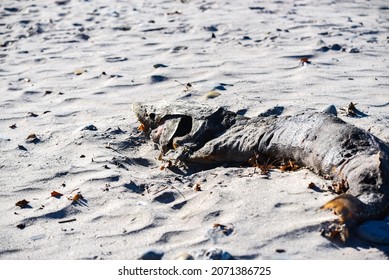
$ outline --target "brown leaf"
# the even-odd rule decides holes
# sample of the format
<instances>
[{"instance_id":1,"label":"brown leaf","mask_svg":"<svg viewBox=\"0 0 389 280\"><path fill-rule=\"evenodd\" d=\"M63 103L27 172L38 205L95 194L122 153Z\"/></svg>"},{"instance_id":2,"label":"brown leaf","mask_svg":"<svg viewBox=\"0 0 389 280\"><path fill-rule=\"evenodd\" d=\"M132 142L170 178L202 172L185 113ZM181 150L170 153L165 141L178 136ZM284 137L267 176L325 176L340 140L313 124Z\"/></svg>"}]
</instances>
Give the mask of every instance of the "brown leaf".
<instances>
[{"instance_id":1,"label":"brown leaf","mask_svg":"<svg viewBox=\"0 0 389 280\"><path fill-rule=\"evenodd\" d=\"M146 129L145 125L141 123L138 127L138 130L142 131L146 131Z\"/></svg>"},{"instance_id":2,"label":"brown leaf","mask_svg":"<svg viewBox=\"0 0 389 280\"><path fill-rule=\"evenodd\" d=\"M349 184L348 184L347 180L343 179L340 180L342 181L335 182L332 184L333 190L336 194L339 194L346 193L349 188Z\"/></svg>"},{"instance_id":3,"label":"brown leaf","mask_svg":"<svg viewBox=\"0 0 389 280\"><path fill-rule=\"evenodd\" d=\"M311 61L308 59L310 58L304 57L300 59L300 64L303 65L307 64L311 64Z\"/></svg>"},{"instance_id":4,"label":"brown leaf","mask_svg":"<svg viewBox=\"0 0 389 280\"><path fill-rule=\"evenodd\" d=\"M259 167L261 171L261 175L269 175L270 171L270 169L273 167L270 165L264 164L266 165L263 165L259 166Z\"/></svg>"},{"instance_id":5,"label":"brown leaf","mask_svg":"<svg viewBox=\"0 0 389 280\"><path fill-rule=\"evenodd\" d=\"M78 201L83 199L83 197L81 193L79 193L75 195L72 199L74 202Z\"/></svg>"},{"instance_id":6,"label":"brown leaf","mask_svg":"<svg viewBox=\"0 0 389 280\"><path fill-rule=\"evenodd\" d=\"M300 60L303 64L305 61L305 63L309 62L309 59L305 57L303 58L300 59Z\"/></svg>"},{"instance_id":7,"label":"brown leaf","mask_svg":"<svg viewBox=\"0 0 389 280\"><path fill-rule=\"evenodd\" d=\"M293 161L289 160L287 163L283 163L279 168L280 170L284 172L285 171L297 171L300 167Z\"/></svg>"},{"instance_id":8,"label":"brown leaf","mask_svg":"<svg viewBox=\"0 0 389 280\"><path fill-rule=\"evenodd\" d=\"M253 167L257 167L258 164L257 159L257 155L253 155L255 156L250 157L248 161L248 164Z\"/></svg>"},{"instance_id":9,"label":"brown leaf","mask_svg":"<svg viewBox=\"0 0 389 280\"><path fill-rule=\"evenodd\" d=\"M24 199L22 200L17 202L15 205L20 207L21 208L26 208L29 203L30 202Z\"/></svg>"},{"instance_id":10,"label":"brown leaf","mask_svg":"<svg viewBox=\"0 0 389 280\"><path fill-rule=\"evenodd\" d=\"M30 134L27 138L26 140L31 141L35 141L33 140L37 139L37 135L35 134Z\"/></svg>"},{"instance_id":11,"label":"brown leaf","mask_svg":"<svg viewBox=\"0 0 389 280\"><path fill-rule=\"evenodd\" d=\"M160 166L160 169L161 171L167 169L165 168L169 168L173 166L173 162L169 160L164 164L165 165Z\"/></svg>"},{"instance_id":12,"label":"brown leaf","mask_svg":"<svg viewBox=\"0 0 389 280\"><path fill-rule=\"evenodd\" d=\"M51 196L57 198L59 198L63 196L63 194L56 191L52 191L54 192L51 192Z\"/></svg>"},{"instance_id":13,"label":"brown leaf","mask_svg":"<svg viewBox=\"0 0 389 280\"><path fill-rule=\"evenodd\" d=\"M197 191L201 191L201 188L199 183L196 183L193 188L195 192L196 191L197 193Z\"/></svg>"}]
</instances>

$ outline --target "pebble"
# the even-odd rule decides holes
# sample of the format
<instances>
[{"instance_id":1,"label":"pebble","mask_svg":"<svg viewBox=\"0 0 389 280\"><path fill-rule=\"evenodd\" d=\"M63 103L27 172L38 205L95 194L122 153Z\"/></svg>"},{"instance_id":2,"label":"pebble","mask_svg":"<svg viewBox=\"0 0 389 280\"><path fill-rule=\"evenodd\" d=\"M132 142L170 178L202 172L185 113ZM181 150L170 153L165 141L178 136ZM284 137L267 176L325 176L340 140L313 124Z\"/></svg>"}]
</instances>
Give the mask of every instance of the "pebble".
<instances>
[{"instance_id":1,"label":"pebble","mask_svg":"<svg viewBox=\"0 0 389 280\"><path fill-rule=\"evenodd\" d=\"M27 225L20 223L22 224L18 224L17 227L17 228L21 229L24 229L26 226Z\"/></svg>"},{"instance_id":2,"label":"pebble","mask_svg":"<svg viewBox=\"0 0 389 280\"><path fill-rule=\"evenodd\" d=\"M212 25L210 26L206 26L205 25L204 30L212 32L217 32L218 30L216 26Z\"/></svg>"},{"instance_id":3,"label":"pebble","mask_svg":"<svg viewBox=\"0 0 389 280\"><path fill-rule=\"evenodd\" d=\"M160 83L158 82L163 82L169 79L168 77L160 75L153 75L150 77L151 83L151 84Z\"/></svg>"},{"instance_id":4,"label":"pebble","mask_svg":"<svg viewBox=\"0 0 389 280\"><path fill-rule=\"evenodd\" d=\"M284 107L282 106L276 106L274 107L269 109L259 115L259 116L264 117L274 116L278 116L282 114L284 110Z\"/></svg>"},{"instance_id":5,"label":"pebble","mask_svg":"<svg viewBox=\"0 0 389 280\"><path fill-rule=\"evenodd\" d=\"M83 74L84 73L88 71L84 69L76 69L76 71L75 69L73 73L78 76Z\"/></svg>"},{"instance_id":6,"label":"pebble","mask_svg":"<svg viewBox=\"0 0 389 280\"><path fill-rule=\"evenodd\" d=\"M204 255L204 258L208 260L232 260L234 259L229 253L217 248L213 248L208 250L207 250Z\"/></svg>"},{"instance_id":7,"label":"pebble","mask_svg":"<svg viewBox=\"0 0 389 280\"><path fill-rule=\"evenodd\" d=\"M46 235L44 234L40 234L32 236L29 238L33 241L35 241L46 238Z\"/></svg>"},{"instance_id":8,"label":"pebble","mask_svg":"<svg viewBox=\"0 0 389 280\"><path fill-rule=\"evenodd\" d=\"M161 260L164 254L165 253L159 250L150 250L146 252L139 258L142 260Z\"/></svg>"},{"instance_id":9,"label":"pebble","mask_svg":"<svg viewBox=\"0 0 389 280\"><path fill-rule=\"evenodd\" d=\"M210 92L209 92L205 95L204 96L205 99L212 99L217 97L221 95L222 94L216 91L212 91Z\"/></svg>"},{"instance_id":10,"label":"pebble","mask_svg":"<svg viewBox=\"0 0 389 280\"><path fill-rule=\"evenodd\" d=\"M235 86L233 84L219 83L215 85L213 85L212 91L219 90L223 90L221 91L227 90L226 86L227 87Z\"/></svg>"},{"instance_id":11,"label":"pebble","mask_svg":"<svg viewBox=\"0 0 389 280\"><path fill-rule=\"evenodd\" d=\"M176 199L177 194L175 192L167 191L159 195L154 198L153 201L156 201L160 203L167 204L168 204L175 201Z\"/></svg>"},{"instance_id":12,"label":"pebble","mask_svg":"<svg viewBox=\"0 0 389 280\"><path fill-rule=\"evenodd\" d=\"M183 253L179 255L176 257L176 260L194 260L194 257L188 253Z\"/></svg>"},{"instance_id":13,"label":"pebble","mask_svg":"<svg viewBox=\"0 0 389 280\"><path fill-rule=\"evenodd\" d=\"M334 105L330 105L328 106L322 110L324 112L328 114L333 114L331 115L337 116L337 110L335 106Z\"/></svg>"},{"instance_id":14,"label":"pebble","mask_svg":"<svg viewBox=\"0 0 389 280\"><path fill-rule=\"evenodd\" d=\"M10 12L17 12L20 10L18 8L12 7L11 8L5 7L4 10Z\"/></svg>"},{"instance_id":15,"label":"pebble","mask_svg":"<svg viewBox=\"0 0 389 280\"><path fill-rule=\"evenodd\" d=\"M366 241L376 243L382 244L389 245L389 221L385 220L383 221L379 221L371 220L373 221L368 221L364 223L358 227L357 232L358 236Z\"/></svg>"},{"instance_id":16,"label":"pebble","mask_svg":"<svg viewBox=\"0 0 389 280\"><path fill-rule=\"evenodd\" d=\"M329 48L326 46L324 46L322 47L316 51L327 52L329 51Z\"/></svg>"},{"instance_id":17,"label":"pebble","mask_svg":"<svg viewBox=\"0 0 389 280\"><path fill-rule=\"evenodd\" d=\"M72 132L72 133L76 138L83 137L86 133L86 131L97 131L98 129L97 127L92 124L87 124L89 125L86 125L79 127Z\"/></svg>"},{"instance_id":18,"label":"pebble","mask_svg":"<svg viewBox=\"0 0 389 280\"><path fill-rule=\"evenodd\" d=\"M25 146L19 145L18 144L18 149L24 151L28 151L27 148L23 147Z\"/></svg>"},{"instance_id":19,"label":"pebble","mask_svg":"<svg viewBox=\"0 0 389 280\"><path fill-rule=\"evenodd\" d=\"M107 59L106 57L106 62L112 63L119 62L127 61L129 59L125 57L108 57Z\"/></svg>"},{"instance_id":20,"label":"pebble","mask_svg":"<svg viewBox=\"0 0 389 280\"><path fill-rule=\"evenodd\" d=\"M335 44L331 46L331 50L338 51L342 50L342 46L339 45L339 44Z\"/></svg>"},{"instance_id":21,"label":"pebble","mask_svg":"<svg viewBox=\"0 0 389 280\"><path fill-rule=\"evenodd\" d=\"M167 65L159 63L155 64L152 66L157 69L158 68L164 68L169 67Z\"/></svg>"},{"instance_id":22,"label":"pebble","mask_svg":"<svg viewBox=\"0 0 389 280\"><path fill-rule=\"evenodd\" d=\"M88 125L84 127L83 127L79 130L83 131L86 130L95 131L99 130L92 124Z\"/></svg>"},{"instance_id":23,"label":"pebble","mask_svg":"<svg viewBox=\"0 0 389 280\"><path fill-rule=\"evenodd\" d=\"M353 48L348 52L353 53L360 53L360 50L357 48Z\"/></svg>"}]
</instances>

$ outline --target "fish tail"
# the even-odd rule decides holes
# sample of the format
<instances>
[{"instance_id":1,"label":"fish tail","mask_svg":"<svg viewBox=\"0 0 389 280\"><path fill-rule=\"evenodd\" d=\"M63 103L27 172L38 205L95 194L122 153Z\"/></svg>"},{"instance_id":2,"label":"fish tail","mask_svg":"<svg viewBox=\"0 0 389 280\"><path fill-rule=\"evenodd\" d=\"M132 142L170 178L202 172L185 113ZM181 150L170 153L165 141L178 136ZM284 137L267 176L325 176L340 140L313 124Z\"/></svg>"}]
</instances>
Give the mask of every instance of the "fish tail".
<instances>
[{"instance_id":1,"label":"fish tail","mask_svg":"<svg viewBox=\"0 0 389 280\"><path fill-rule=\"evenodd\" d=\"M335 214L339 217L339 224L352 224L358 222L362 219L368 214L369 214L366 208L367 205L354 196L349 194L343 194L331 200L321 207L321 209L329 209L333 210Z\"/></svg>"}]
</instances>

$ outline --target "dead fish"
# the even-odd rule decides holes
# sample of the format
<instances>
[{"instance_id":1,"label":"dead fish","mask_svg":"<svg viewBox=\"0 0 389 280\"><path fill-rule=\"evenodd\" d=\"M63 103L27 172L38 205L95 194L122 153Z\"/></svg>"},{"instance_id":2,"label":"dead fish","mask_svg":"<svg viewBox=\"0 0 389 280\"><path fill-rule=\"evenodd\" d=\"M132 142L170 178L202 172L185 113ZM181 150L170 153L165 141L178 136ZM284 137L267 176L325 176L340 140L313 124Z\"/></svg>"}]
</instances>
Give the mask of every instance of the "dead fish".
<instances>
[{"instance_id":1,"label":"dead fish","mask_svg":"<svg viewBox=\"0 0 389 280\"><path fill-rule=\"evenodd\" d=\"M179 103L163 106L147 105L136 103L133 109L139 120L145 127L145 133L149 133L161 125L166 124L166 120L172 123L174 119L178 120L179 125L170 126L175 128L162 136L158 140L162 155L170 160L182 161L187 164L196 164L212 166L228 164L241 164L257 153L268 160L277 161L289 159L301 166L306 166L317 174L331 179L335 182L347 182L348 188L347 193L340 195L323 206L322 209L333 209L339 217L339 224L351 229L365 221L384 217L389 214L389 148L384 142L368 132L345 122L334 115L323 112L307 112L291 116L260 116L249 119L220 107L216 108Z\"/></svg>"}]
</instances>

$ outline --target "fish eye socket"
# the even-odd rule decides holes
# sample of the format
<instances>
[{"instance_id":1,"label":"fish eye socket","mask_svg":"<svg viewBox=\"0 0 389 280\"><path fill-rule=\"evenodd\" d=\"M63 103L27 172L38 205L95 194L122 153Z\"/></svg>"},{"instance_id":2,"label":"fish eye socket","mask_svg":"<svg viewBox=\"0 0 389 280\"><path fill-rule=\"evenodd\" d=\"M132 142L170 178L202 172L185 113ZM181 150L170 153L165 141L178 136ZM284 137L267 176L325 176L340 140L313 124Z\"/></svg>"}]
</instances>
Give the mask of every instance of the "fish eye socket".
<instances>
[{"instance_id":1,"label":"fish eye socket","mask_svg":"<svg viewBox=\"0 0 389 280\"><path fill-rule=\"evenodd\" d=\"M151 120L155 120L156 115L154 114L156 113L151 113L150 112L149 117Z\"/></svg>"}]
</instances>

